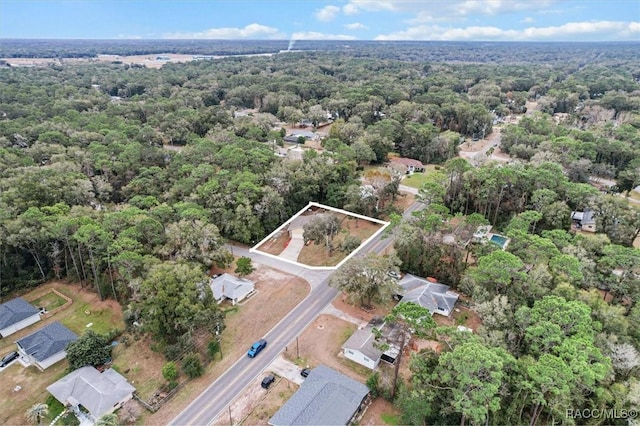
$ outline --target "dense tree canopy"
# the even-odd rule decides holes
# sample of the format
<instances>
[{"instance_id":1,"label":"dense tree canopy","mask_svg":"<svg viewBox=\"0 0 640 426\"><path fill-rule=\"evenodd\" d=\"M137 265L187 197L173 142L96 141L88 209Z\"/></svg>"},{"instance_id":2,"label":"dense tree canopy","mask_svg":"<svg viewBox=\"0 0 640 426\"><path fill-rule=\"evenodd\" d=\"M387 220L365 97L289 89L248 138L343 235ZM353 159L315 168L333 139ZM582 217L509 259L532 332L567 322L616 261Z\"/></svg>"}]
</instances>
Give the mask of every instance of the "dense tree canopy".
<instances>
[{"instance_id":1,"label":"dense tree canopy","mask_svg":"<svg viewBox=\"0 0 640 426\"><path fill-rule=\"evenodd\" d=\"M640 182L640 76L636 44L387 43L355 42L348 48L339 42L299 41L301 52L166 64L158 69L114 63L57 61L48 66L24 68L0 65L0 297L23 291L52 278L77 282L126 306L127 325L149 331L172 355L188 353L188 340L196 333L220 334L225 324L206 282L211 265L228 266L233 259L225 247L227 241L255 244L311 200L375 217L394 214L404 170L371 168L399 155L437 164L438 172L428 176L417 197L426 208L398 225L394 247L398 258L372 256L351 259L333 277L330 284L344 290L363 306L389 299L398 285L387 272L401 270L435 278L468 295L483 324L476 334L427 327L445 346L441 353L420 352L412 361L412 376L397 398L404 423L542 424L566 421L564 408L628 408L638 404L639 297L640 255L632 245L640 231L639 211L623 197ZM201 54L276 52L288 48L285 41L244 42L194 41L58 42L13 40L0 45L0 56L94 57L95 53L138 54L173 52ZM512 157L508 165L480 160L477 168L457 156L462 142L490 135L499 126L502 150ZM294 159L278 155L288 128L302 124L325 133L319 148ZM594 211L598 235L570 233L571 211ZM340 229L332 222L307 227L304 237L332 248L331 237ZM475 235L481 225L510 239L502 248ZM195 376L202 370L196 354L184 366ZM345 238L341 251L357 243Z\"/></svg>"}]
</instances>

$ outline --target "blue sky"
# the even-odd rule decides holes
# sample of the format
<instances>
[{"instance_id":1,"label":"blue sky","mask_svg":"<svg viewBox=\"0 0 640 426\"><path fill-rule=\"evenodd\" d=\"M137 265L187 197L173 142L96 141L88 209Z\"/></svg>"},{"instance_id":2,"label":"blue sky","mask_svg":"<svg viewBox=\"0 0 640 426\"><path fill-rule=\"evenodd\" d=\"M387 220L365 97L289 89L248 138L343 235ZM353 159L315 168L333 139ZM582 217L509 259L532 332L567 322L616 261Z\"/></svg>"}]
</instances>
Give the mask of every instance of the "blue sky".
<instances>
[{"instance_id":1,"label":"blue sky","mask_svg":"<svg viewBox=\"0 0 640 426\"><path fill-rule=\"evenodd\" d=\"M640 0L333 0L110 0L0 0L0 38L12 38L175 39L263 39L402 40L525 41L640 41Z\"/></svg>"}]
</instances>

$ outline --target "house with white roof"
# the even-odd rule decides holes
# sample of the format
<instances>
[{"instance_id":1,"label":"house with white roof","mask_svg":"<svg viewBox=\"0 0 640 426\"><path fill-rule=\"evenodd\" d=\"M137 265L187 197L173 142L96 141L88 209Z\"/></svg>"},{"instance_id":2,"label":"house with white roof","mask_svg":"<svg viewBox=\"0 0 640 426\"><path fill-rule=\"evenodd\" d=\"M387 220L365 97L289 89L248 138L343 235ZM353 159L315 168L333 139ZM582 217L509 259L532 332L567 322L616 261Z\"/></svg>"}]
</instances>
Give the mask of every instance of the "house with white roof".
<instances>
[{"instance_id":1,"label":"house with white roof","mask_svg":"<svg viewBox=\"0 0 640 426\"><path fill-rule=\"evenodd\" d=\"M401 338L404 331L401 325L393 323L385 323L381 318L374 318L364 327L355 331L342 346L344 357L373 370L377 367L381 360L393 364L400 352L403 342L408 342L409 338Z\"/></svg>"}]
</instances>

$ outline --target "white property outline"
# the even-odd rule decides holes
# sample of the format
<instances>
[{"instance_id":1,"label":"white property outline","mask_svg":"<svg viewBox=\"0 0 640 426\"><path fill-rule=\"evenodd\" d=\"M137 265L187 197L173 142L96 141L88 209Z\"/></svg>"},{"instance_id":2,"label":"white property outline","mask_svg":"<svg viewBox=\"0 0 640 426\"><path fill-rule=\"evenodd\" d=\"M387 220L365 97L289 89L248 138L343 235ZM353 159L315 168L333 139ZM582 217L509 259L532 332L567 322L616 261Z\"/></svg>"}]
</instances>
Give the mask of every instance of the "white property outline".
<instances>
[{"instance_id":1,"label":"white property outline","mask_svg":"<svg viewBox=\"0 0 640 426\"><path fill-rule=\"evenodd\" d=\"M279 227L248 250L252 253L256 252L269 257L301 267L307 268L312 270L325 271L332 271L337 269L343 264L359 252L361 248L368 244L372 240L385 230L390 223L388 222L340 209L314 202L309 202L307 206L302 209ZM258 248L272 238L275 234L279 233L299 216L306 212L311 207L315 207L340 213L349 216L383 225L382 227L363 242L353 251L335 266L313 266L294 261L259 250Z\"/></svg>"}]
</instances>

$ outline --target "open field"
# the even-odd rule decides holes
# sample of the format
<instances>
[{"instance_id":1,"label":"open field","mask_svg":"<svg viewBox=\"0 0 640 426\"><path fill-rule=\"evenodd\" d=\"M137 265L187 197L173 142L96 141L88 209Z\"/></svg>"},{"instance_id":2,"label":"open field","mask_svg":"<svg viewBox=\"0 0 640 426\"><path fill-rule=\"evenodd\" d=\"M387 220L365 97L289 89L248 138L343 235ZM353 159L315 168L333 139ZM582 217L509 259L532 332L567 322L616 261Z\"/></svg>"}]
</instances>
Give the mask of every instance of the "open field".
<instances>
[{"instance_id":1,"label":"open field","mask_svg":"<svg viewBox=\"0 0 640 426\"><path fill-rule=\"evenodd\" d=\"M50 290L54 289L73 301L69 305L57 311L46 314L41 321L6 338L0 340L0 355L15 349L15 341L54 321L60 322L79 335L88 329L104 334L115 329L123 329L122 311L117 303L111 300L100 301L97 295L75 284L67 284L59 282L49 282L23 295L26 300L43 302L41 306L51 303L53 307L61 302L61 298ZM0 389L0 424L20 425L26 422L24 415L25 411L34 404L45 402L50 394L46 391L46 387L65 375L68 363L65 359L42 372L33 367L24 368L19 362L15 362L8 368L0 373L2 385Z\"/></svg>"}]
</instances>

